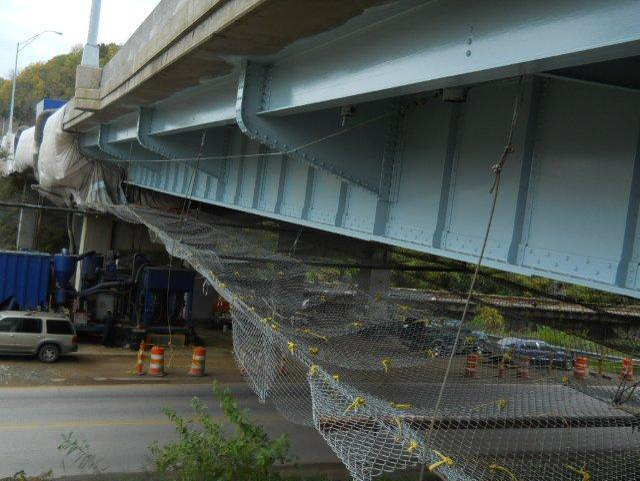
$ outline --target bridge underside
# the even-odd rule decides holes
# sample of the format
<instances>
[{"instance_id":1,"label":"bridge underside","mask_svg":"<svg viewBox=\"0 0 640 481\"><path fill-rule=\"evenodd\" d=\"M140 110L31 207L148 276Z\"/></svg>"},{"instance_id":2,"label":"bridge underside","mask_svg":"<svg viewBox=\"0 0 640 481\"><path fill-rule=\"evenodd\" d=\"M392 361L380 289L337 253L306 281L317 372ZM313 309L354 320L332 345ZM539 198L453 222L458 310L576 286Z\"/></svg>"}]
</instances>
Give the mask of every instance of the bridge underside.
<instances>
[{"instance_id":1,"label":"bridge underside","mask_svg":"<svg viewBox=\"0 0 640 481\"><path fill-rule=\"evenodd\" d=\"M224 207L336 233L466 261L477 260L491 205L492 169L505 147L515 101L522 87L522 102L511 154L504 169L499 199L486 253L486 265L511 272L543 276L640 298L639 149L640 117L640 81L637 56L640 52L640 7L636 2L615 0L604 9L595 1L581 2L579 13L572 2L527 2L505 8L505 2L489 2L482 7L461 2L397 2L375 8L329 32L294 43L278 54L261 58L226 58L233 71L104 123L81 134L80 145L86 153L126 169L130 184Z\"/></svg>"}]
</instances>

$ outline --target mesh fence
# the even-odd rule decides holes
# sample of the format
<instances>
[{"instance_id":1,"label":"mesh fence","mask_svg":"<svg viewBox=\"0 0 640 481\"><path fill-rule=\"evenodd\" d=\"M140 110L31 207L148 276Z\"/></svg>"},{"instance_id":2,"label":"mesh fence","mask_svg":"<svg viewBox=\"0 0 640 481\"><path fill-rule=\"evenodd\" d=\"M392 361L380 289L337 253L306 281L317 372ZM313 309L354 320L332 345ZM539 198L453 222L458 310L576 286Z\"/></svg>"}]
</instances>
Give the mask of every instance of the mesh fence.
<instances>
[{"instance_id":1,"label":"mesh fence","mask_svg":"<svg viewBox=\"0 0 640 481\"><path fill-rule=\"evenodd\" d=\"M359 288L350 272L313 266L274 251L278 239L270 232L227 225L210 215L190 216L131 205L99 207L129 222L143 223L174 257L187 261L232 304L234 354L246 380L261 400L272 402L288 421L315 426L356 480L367 480L384 473L419 467L450 480L640 480L639 399L636 394L637 310L631 302L612 304L614 298L589 298L585 291L558 292L555 285L544 285L545 297L533 285L522 285L506 274L490 280L482 271L471 317L460 327L459 310L470 277L462 266L456 276L441 276L435 267L413 278L428 281L431 290L383 289L372 295ZM502 286L508 295L487 294L496 290L494 284ZM424 262L401 255L403 263ZM404 273L395 280L402 284Z\"/></svg>"}]
</instances>

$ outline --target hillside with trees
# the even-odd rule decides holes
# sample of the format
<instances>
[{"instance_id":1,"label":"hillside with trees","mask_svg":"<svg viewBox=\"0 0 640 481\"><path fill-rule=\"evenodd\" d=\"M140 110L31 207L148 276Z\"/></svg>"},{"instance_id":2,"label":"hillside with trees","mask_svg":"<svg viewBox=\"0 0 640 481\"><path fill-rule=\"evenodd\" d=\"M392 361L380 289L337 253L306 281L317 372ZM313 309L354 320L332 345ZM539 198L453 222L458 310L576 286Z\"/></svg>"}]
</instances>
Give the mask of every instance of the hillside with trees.
<instances>
[{"instance_id":1,"label":"hillside with trees","mask_svg":"<svg viewBox=\"0 0 640 481\"><path fill-rule=\"evenodd\" d=\"M30 64L19 72L16 88L16 102L14 114L16 128L21 125L35 125L35 105L45 97L67 100L74 96L76 67L80 63L82 55L82 46L75 46L69 53L57 56L47 61ZM36 237L36 249L45 252L56 252L67 244L66 221L64 214L44 212L38 217ZM0 201L19 203L25 201L24 193L33 181L29 171L24 174L0 178ZM19 209L3 207L0 211L0 249L15 249ZM12 80L0 78L0 115L6 120L9 114ZM104 66L115 54L120 46L112 44L100 44L100 65ZM7 152L0 152L0 161L6 156Z\"/></svg>"},{"instance_id":2,"label":"hillside with trees","mask_svg":"<svg viewBox=\"0 0 640 481\"><path fill-rule=\"evenodd\" d=\"M33 125L35 121L35 104L45 97L67 100L74 96L76 66L80 63L82 55L82 46L78 45L72 48L69 53L56 56L45 62L39 62L31 64L19 71L16 89L16 102L14 114L16 127L23 124ZM0 77L0 115L6 119L9 113L12 83L11 78L5 79ZM101 66L107 63L115 54L120 47L114 43L100 45L100 62Z\"/></svg>"}]
</instances>

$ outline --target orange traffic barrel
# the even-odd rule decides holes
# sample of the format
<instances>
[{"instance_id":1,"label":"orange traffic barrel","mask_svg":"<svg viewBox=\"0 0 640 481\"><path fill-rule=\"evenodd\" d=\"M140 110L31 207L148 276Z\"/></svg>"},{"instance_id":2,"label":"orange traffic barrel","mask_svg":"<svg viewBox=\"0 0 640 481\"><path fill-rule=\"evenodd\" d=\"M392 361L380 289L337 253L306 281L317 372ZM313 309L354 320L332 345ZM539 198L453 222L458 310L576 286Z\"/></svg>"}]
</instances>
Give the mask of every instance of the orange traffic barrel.
<instances>
[{"instance_id":1,"label":"orange traffic barrel","mask_svg":"<svg viewBox=\"0 0 640 481\"><path fill-rule=\"evenodd\" d=\"M145 375L146 373L143 366L146 347L145 341L141 341L137 357L135 372L136 375Z\"/></svg>"},{"instance_id":2,"label":"orange traffic barrel","mask_svg":"<svg viewBox=\"0 0 640 481\"><path fill-rule=\"evenodd\" d=\"M575 361L573 373L575 378L582 379L586 379L588 372L588 368L587 366L588 360L586 356L578 356Z\"/></svg>"},{"instance_id":3,"label":"orange traffic barrel","mask_svg":"<svg viewBox=\"0 0 640 481\"><path fill-rule=\"evenodd\" d=\"M478 365L478 361L479 357L478 354L470 353L467 357L465 371L465 377L476 377Z\"/></svg>"},{"instance_id":4,"label":"orange traffic barrel","mask_svg":"<svg viewBox=\"0 0 640 481\"><path fill-rule=\"evenodd\" d=\"M200 377L204 375L205 367L205 363L206 349L203 347L195 347L193 351L192 361L190 370L187 375Z\"/></svg>"},{"instance_id":5,"label":"orange traffic barrel","mask_svg":"<svg viewBox=\"0 0 640 481\"><path fill-rule=\"evenodd\" d=\"M164 368L164 348L160 346L153 346L151 350L149 372L150 376L156 376L160 377L165 375Z\"/></svg>"},{"instance_id":6,"label":"orange traffic barrel","mask_svg":"<svg viewBox=\"0 0 640 481\"><path fill-rule=\"evenodd\" d=\"M634 375L634 366L633 359L629 358L623 358L620 374L621 379L631 380Z\"/></svg>"},{"instance_id":7,"label":"orange traffic barrel","mask_svg":"<svg viewBox=\"0 0 640 481\"><path fill-rule=\"evenodd\" d=\"M526 357L522 358L521 358L516 374L519 379L527 379L529 378L529 374L530 358Z\"/></svg>"}]
</instances>

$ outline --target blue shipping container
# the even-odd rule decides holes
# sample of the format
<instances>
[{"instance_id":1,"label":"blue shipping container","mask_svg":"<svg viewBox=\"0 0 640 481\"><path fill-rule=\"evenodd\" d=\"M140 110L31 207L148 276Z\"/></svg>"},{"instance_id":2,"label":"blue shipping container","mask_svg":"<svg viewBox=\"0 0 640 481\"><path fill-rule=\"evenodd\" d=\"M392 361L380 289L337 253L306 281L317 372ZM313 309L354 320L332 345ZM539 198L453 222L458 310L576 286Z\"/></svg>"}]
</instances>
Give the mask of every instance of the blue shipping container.
<instances>
[{"instance_id":1,"label":"blue shipping container","mask_svg":"<svg viewBox=\"0 0 640 481\"><path fill-rule=\"evenodd\" d=\"M0 304L13 296L21 310L46 309L48 304L51 257L49 254L23 251L0 251Z\"/></svg>"}]
</instances>

